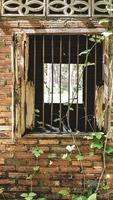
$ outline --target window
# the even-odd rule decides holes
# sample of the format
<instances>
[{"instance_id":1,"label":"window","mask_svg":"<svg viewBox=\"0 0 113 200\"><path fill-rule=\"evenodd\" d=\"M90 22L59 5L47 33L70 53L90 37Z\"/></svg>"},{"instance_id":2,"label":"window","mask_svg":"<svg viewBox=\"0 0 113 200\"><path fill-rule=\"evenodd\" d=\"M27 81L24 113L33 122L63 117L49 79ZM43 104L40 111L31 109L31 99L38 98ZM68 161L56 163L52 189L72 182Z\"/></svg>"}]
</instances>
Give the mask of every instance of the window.
<instances>
[{"instance_id":1,"label":"window","mask_svg":"<svg viewBox=\"0 0 113 200\"><path fill-rule=\"evenodd\" d=\"M31 130L35 132L57 132L84 131L90 131L97 130L97 126L95 116L95 109L96 105L95 96L97 88L103 86L103 44L101 43L94 45L94 42L89 40L90 36L86 35L29 35L29 50L28 55L29 55L27 76L29 83L33 83L34 87L34 94L33 92L33 87L26 98L35 106L32 109L32 114L34 111L34 122L31 129L28 125L27 131ZM81 54L84 50L92 48L92 49L88 57L88 61L86 63L86 54ZM27 112L27 116L30 114L29 109L31 108L27 107L25 112ZM34 95L34 100L32 99L33 94ZM96 41L96 36L94 36L94 37ZM30 92L32 95L30 96Z\"/></svg>"}]
</instances>

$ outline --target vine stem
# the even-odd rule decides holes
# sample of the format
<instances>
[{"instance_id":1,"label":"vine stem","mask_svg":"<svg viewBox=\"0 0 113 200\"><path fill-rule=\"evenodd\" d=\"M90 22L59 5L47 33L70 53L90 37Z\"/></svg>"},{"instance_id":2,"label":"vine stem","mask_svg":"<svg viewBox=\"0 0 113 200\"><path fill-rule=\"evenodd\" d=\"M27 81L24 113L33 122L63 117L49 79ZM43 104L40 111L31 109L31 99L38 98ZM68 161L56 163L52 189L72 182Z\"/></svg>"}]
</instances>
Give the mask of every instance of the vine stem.
<instances>
[{"instance_id":1,"label":"vine stem","mask_svg":"<svg viewBox=\"0 0 113 200\"><path fill-rule=\"evenodd\" d=\"M103 154L103 168L101 174L99 178L95 192L96 194L98 192L101 182L102 179L105 171L106 169L106 149L108 140L109 132L110 134L109 130L107 134L106 133L106 138L104 144L104 148L102 156Z\"/></svg>"},{"instance_id":2,"label":"vine stem","mask_svg":"<svg viewBox=\"0 0 113 200\"><path fill-rule=\"evenodd\" d=\"M80 164L83 176L84 182L83 180L84 189L85 191L86 185L86 178L84 169L82 161L78 161L80 162ZM80 156L81 154L81 152L77 144L76 143L75 137L74 136L72 132L71 131L72 139L73 139L73 143L76 147L76 148L78 152Z\"/></svg>"}]
</instances>

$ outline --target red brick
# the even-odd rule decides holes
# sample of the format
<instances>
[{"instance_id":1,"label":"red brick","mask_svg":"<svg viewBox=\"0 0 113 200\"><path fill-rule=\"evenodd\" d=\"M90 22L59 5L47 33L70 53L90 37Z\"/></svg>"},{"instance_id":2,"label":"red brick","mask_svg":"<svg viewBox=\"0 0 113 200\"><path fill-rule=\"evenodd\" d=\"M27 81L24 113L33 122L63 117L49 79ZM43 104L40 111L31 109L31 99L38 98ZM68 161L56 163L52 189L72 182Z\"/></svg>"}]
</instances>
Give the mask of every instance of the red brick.
<instances>
[{"instance_id":1,"label":"red brick","mask_svg":"<svg viewBox=\"0 0 113 200\"><path fill-rule=\"evenodd\" d=\"M85 166L92 166L92 162L88 161L82 161L82 165ZM80 166L80 162L78 161L72 161L72 165L76 166Z\"/></svg>"},{"instance_id":2,"label":"red brick","mask_svg":"<svg viewBox=\"0 0 113 200\"><path fill-rule=\"evenodd\" d=\"M62 172L80 172L80 167L61 167L60 170Z\"/></svg>"},{"instance_id":3,"label":"red brick","mask_svg":"<svg viewBox=\"0 0 113 200\"><path fill-rule=\"evenodd\" d=\"M27 146L21 146L23 145L16 146L12 145L14 146L9 146L6 148L8 152L9 151L15 151L16 152L27 151Z\"/></svg>"},{"instance_id":4,"label":"red brick","mask_svg":"<svg viewBox=\"0 0 113 200\"><path fill-rule=\"evenodd\" d=\"M16 192L20 191L21 192L25 191L26 192L27 191L27 187L25 186L17 186L9 188L9 191Z\"/></svg>"},{"instance_id":5,"label":"red brick","mask_svg":"<svg viewBox=\"0 0 113 200\"><path fill-rule=\"evenodd\" d=\"M93 156L88 155L84 155L84 159L86 160L93 161L93 160L95 161L99 161L103 158L102 157L101 155L91 155Z\"/></svg>"},{"instance_id":6,"label":"red brick","mask_svg":"<svg viewBox=\"0 0 113 200\"><path fill-rule=\"evenodd\" d=\"M0 166L0 171L14 171L15 170L15 166Z\"/></svg>"},{"instance_id":7,"label":"red brick","mask_svg":"<svg viewBox=\"0 0 113 200\"><path fill-rule=\"evenodd\" d=\"M19 153L15 153L15 158L22 159L27 159L35 157L33 156L32 153L21 152Z\"/></svg>"},{"instance_id":8,"label":"red brick","mask_svg":"<svg viewBox=\"0 0 113 200\"><path fill-rule=\"evenodd\" d=\"M73 140L71 139L61 139L61 144L64 145L73 145ZM76 139L76 144L79 145L81 144L81 141L77 140Z\"/></svg>"},{"instance_id":9,"label":"red brick","mask_svg":"<svg viewBox=\"0 0 113 200\"><path fill-rule=\"evenodd\" d=\"M9 178L14 178L18 179L19 178L23 178L27 177L27 174L25 173L10 173L8 174Z\"/></svg>"},{"instance_id":10,"label":"red brick","mask_svg":"<svg viewBox=\"0 0 113 200\"><path fill-rule=\"evenodd\" d=\"M49 172L49 173L58 172L59 170L59 168L57 167L50 167L44 168L46 167L40 167L40 172L44 173Z\"/></svg>"},{"instance_id":11,"label":"red brick","mask_svg":"<svg viewBox=\"0 0 113 200\"><path fill-rule=\"evenodd\" d=\"M3 158L13 158L14 154L15 153L9 153L11 152L8 153L7 152L0 154L0 156Z\"/></svg>"},{"instance_id":12,"label":"red brick","mask_svg":"<svg viewBox=\"0 0 113 200\"><path fill-rule=\"evenodd\" d=\"M4 124L2 125L4 125L5 123L5 119L1 118L0 121L0 125Z\"/></svg>"},{"instance_id":13,"label":"red brick","mask_svg":"<svg viewBox=\"0 0 113 200\"><path fill-rule=\"evenodd\" d=\"M16 171L21 172L27 172L32 171L34 166L16 166Z\"/></svg>"},{"instance_id":14,"label":"red brick","mask_svg":"<svg viewBox=\"0 0 113 200\"><path fill-rule=\"evenodd\" d=\"M35 139L29 138L31 139L26 138L26 139L23 138L17 141L19 142L17 143L22 144L27 144L25 145L30 144L28 145L32 144L30 145L34 144L37 144L37 139Z\"/></svg>"},{"instance_id":15,"label":"red brick","mask_svg":"<svg viewBox=\"0 0 113 200\"><path fill-rule=\"evenodd\" d=\"M0 111L8 111L9 110L9 106L0 106Z\"/></svg>"},{"instance_id":16,"label":"red brick","mask_svg":"<svg viewBox=\"0 0 113 200\"><path fill-rule=\"evenodd\" d=\"M9 184L11 185L16 183L15 182L14 180L4 179L0 179L0 185L4 185Z\"/></svg>"},{"instance_id":17,"label":"red brick","mask_svg":"<svg viewBox=\"0 0 113 200\"><path fill-rule=\"evenodd\" d=\"M45 146L39 146L38 145L39 149L41 149L45 152L49 152L49 147Z\"/></svg>"},{"instance_id":18,"label":"red brick","mask_svg":"<svg viewBox=\"0 0 113 200\"><path fill-rule=\"evenodd\" d=\"M50 145L54 144L52 145L59 144L59 140L57 139L50 139L44 140L46 139L40 139L39 142L40 145L48 145L52 144Z\"/></svg>"},{"instance_id":19,"label":"red brick","mask_svg":"<svg viewBox=\"0 0 113 200\"><path fill-rule=\"evenodd\" d=\"M18 185L25 185L23 186L27 185L31 185L31 184L35 186L37 185L37 181L33 180L34 181L28 180L18 180Z\"/></svg>"},{"instance_id":20,"label":"red brick","mask_svg":"<svg viewBox=\"0 0 113 200\"><path fill-rule=\"evenodd\" d=\"M10 112L1 112L0 115L0 117L10 117L8 118L12 117L12 113Z\"/></svg>"},{"instance_id":21,"label":"red brick","mask_svg":"<svg viewBox=\"0 0 113 200\"><path fill-rule=\"evenodd\" d=\"M0 158L0 165L4 164L5 162L6 161L2 158Z\"/></svg>"},{"instance_id":22,"label":"red brick","mask_svg":"<svg viewBox=\"0 0 113 200\"><path fill-rule=\"evenodd\" d=\"M12 100L13 99L8 97L4 99L0 99L0 103L2 106L11 105L12 101Z\"/></svg>"},{"instance_id":23,"label":"red brick","mask_svg":"<svg viewBox=\"0 0 113 200\"><path fill-rule=\"evenodd\" d=\"M100 168L94 168L96 169L92 168L86 168L85 171L85 173L97 174L101 173L102 169Z\"/></svg>"},{"instance_id":24,"label":"red brick","mask_svg":"<svg viewBox=\"0 0 113 200\"><path fill-rule=\"evenodd\" d=\"M11 60L6 61L8 60L0 60L0 66L5 66L10 65L11 67Z\"/></svg>"},{"instance_id":25,"label":"red brick","mask_svg":"<svg viewBox=\"0 0 113 200\"><path fill-rule=\"evenodd\" d=\"M54 193L55 192L56 193L60 191L61 190L65 190L70 191L70 188L66 187L52 187L52 192Z\"/></svg>"},{"instance_id":26,"label":"red brick","mask_svg":"<svg viewBox=\"0 0 113 200\"><path fill-rule=\"evenodd\" d=\"M69 162L68 161L60 160L53 160L52 165L61 166L68 166L69 164Z\"/></svg>"}]
</instances>

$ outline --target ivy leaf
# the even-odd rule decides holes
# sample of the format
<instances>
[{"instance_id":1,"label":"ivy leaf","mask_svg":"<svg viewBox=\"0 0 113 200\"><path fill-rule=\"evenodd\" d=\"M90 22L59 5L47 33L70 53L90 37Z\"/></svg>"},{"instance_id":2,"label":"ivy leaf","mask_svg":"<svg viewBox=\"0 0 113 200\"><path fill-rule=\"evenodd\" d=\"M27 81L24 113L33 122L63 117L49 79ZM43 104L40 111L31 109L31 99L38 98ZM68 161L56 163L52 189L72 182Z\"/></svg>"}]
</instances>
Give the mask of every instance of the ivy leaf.
<instances>
[{"instance_id":1,"label":"ivy leaf","mask_svg":"<svg viewBox=\"0 0 113 200\"><path fill-rule=\"evenodd\" d=\"M40 167L38 166L34 166L33 169L34 173L35 172L39 171Z\"/></svg>"},{"instance_id":2,"label":"ivy leaf","mask_svg":"<svg viewBox=\"0 0 113 200\"><path fill-rule=\"evenodd\" d=\"M108 37L113 34L113 32L110 30L100 33L105 37Z\"/></svg>"},{"instance_id":3,"label":"ivy leaf","mask_svg":"<svg viewBox=\"0 0 113 200\"><path fill-rule=\"evenodd\" d=\"M43 155L43 150L42 150L38 148L32 150L32 154L36 157L39 157L42 153Z\"/></svg>"},{"instance_id":4,"label":"ivy leaf","mask_svg":"<svg viewBox=\"0 0 113 200\"><path fill-rule=\"evenodd\" d=\"M37 113L40 113L40 110L39 109L35 109L36 114Z\"/></svg>"},{"instance_id":5,"label":"ivy leaf","mask_svg":"<svg viewBox=\"0 0 113 200\"><path fill-rule=\"evenodd\" d=\"M96 131L95 136L97 139L101 139L104 134L103 132L97 132Z\"/></svg>"},{"instance_id":6,"label":"ivy leaf","mask_svg":"<svg viewBox=\"0 0 113 200\"><path fill-rule=\"evenodd\" d=\"M67 153L63 155L62 158L62 159L67 161L71 161L71 158Z\"/></svg>"},{"instance_id":7,"label":"ivy leaf","mask_svg":"<svg viewBox=\"0 0 113 200\"><path fill-rule=\"evenodd\" d=\"M71 200L86 200L88 199L84 196L82 196L80 195L81 196L76 195L73 195Z\"/></svg>"},{"instance_id":8,"label":"ivy leaf","mask_svg":"<svg viewBox=\"0 0 113 200\"><path fill-rule=\"evenodd\" d=\"M1 195L4 191L4 188L0 188L0 193Z\"/></svg>"},{"instance_id":9,"label":"ivy leaf","mask_svg":"<svg viewBox=\"0 0 113 200\"><path fill-rule=\"evenodd\" d=\"M20 196L25 198L28 197L29 194L27 193L22 193Z\"/></svg>"},{"instance_id":10,"label":"ivy leaf","mask_svg":"<svg viewBox=\"0 0 113 200\"><path fill-rule=\"evenodd\" d=\"M100 141L96 138L94 138L91 145L91 148L94 148L101 149L103 146L102 142Z\"/></svg>"},{"instance_id":11,"label":"ivy leaf","mask_svg":"<svg viewBox=\"0 0 113 200\"><path fill-rule=\"evenodd\" d=\"M79 55L80 56L84 54L88 54L90 51L90 49L86 49L86 50L81 52Z\"/></svg>"},{"instance_id":12,"label":"ivy leaf","mask_svg":"<svg viewBox=\"0 0 113 200\"><path fill-rule=\"evenodd\" d=\"M46 198L45 198L41 197L43 198L39 198L36 200L46 200Z\"/></svg>"},{"instance_id":13,"label":"ivy leaf","mask_svg":"<svg viewBox=\"0 0 113 200\"><path fill-rule=\"evenodd\" d=\"M97 200L97 193L92 194L91 196L89 196L88 200Z\"/></svg>"},{"instance_id":14,"label":"ivy leaf","mask_svg":"<svg viewBox=\"0 0 113 200\"><path fill-rule=\"evenodd\" d=\"M88 140L92 140L94 136L91 134L87 135L89 136L84 136L84 138Z\"/></svg>"},{"instance_id":15,"label":"ivy leaf","mask_svg":"<svg viewBox=\"0 0 113 200\"><path fill-rule=\"evenodd\" d=\"M74 110L71 106L69 109L70 111L74 111Z\"/></svg>"},{"instance_id":16,"label":"ivy leaf","mask_svg":"<svg viewBox=\"0 0 113 200\"><path fill-rule=\"evenodd\" d=\"M68 196L69 194L70 193L66 190L61 190L57 193L63 196Z\"/></svg>"},{"instance_id":17,"label":"ivy leaf","mask_svg":"<svg viewBox=\"0 0 113 200\"><path fill-rule=\"evenodd\" d=\"M30 175L26 177L26 180L32 180L32 175Z\"/></svg>"},{"instance_id":18,"label":"ivy leaf","mask_svg":"<svg viewBox=\"0 0 113 200\"><path fill-rule=\"evenodd\" d=\"M35 197L37 194L33 192L30 192L29 195L29 197Z\"/></svg>"},{"instance_id":19,"label":"ivy leaf","mask_svg":"<svg viewBox=\"0 0 113 200\"><path fill-rule=\"evenodd\" d=\"M92 156L94 155L94 152L89 152L89 155Z\"/></svg>"},{"instance_id":20,"label":"ivy leaf","mask_svg":"<svg viewBox=\"0 0 113 200\"><path fill-rule=\"evenodd\" d=\"M77 160L79 161L83 161L84 159L84 157L83 156L78 154L76 157Z\"/></svg>"},{"instance_id":21,"label":"ivy leaf","mask_svg":"<svg viewBox=\"0 0 113 200\"><path fill-rule=\"evenodd\" d=\"M107 147L106 148L106 153L111 154L109 153L113 153L113 147L109 146Z\"/></svg>"},{"instance_id":22,"label":"ivy leaf","mask_svg":"<svg viewBox=\"0 0 113 200\"><path fill-rule=\"evenodd\" d=\"M95 38L91 37L90 36L89 41L94 42L96 42Z\"/></svg>"},{"instance_id":23,"label":"ivy leaf","mask_svg":"<svg viewBox=\"0 0 113 200\"><path fill-rule=\"evenodd\" d=\"M75 150L75 145L68 145L67 147L66 145L66 150L68 150L69 152L73 152L71 151Z\"/></svg>"}]
</instances>

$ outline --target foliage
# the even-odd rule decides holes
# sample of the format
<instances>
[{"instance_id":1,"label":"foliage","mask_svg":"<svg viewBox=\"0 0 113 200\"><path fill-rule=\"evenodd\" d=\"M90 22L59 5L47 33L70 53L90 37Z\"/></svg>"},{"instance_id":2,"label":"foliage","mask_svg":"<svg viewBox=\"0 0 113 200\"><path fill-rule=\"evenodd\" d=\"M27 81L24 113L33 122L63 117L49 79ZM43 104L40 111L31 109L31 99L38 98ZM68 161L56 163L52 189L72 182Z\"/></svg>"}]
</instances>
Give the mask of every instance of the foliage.
<instances>
[{"instance_id":1,"label":"foliage","mask_svg":"<svg viewBox=\"0 0 113 200\"><path fill-rule=\"evenodd\" d=\"M87 136L83 137L85 138L86 138L86 139L91 141L91 146L89 147L94 148L100 149L103 148L103 138L105 137L103 132L92 132L94 133L91 133Z\"/></svg>"},{"instance_id":2,"label":"foliage","mask_svg":"<svg viewBox=\"0 0 113 200\"><path fill-rule=\"evenodd\" d=\"M40 148L36 148L32 150L32 154L36 157L38 158L42 153L43 155L43 150L39 149Z\"/></svg>"},{"instance_id":3,"label":"foliage","mask_svg":"<svg viewBox=\"0 0 113 200\"><path fill-rule=\"evenodd\" d=\"M26 200L33 200L36 195L36 193L32 192L28 193L22 193L20 196L24 198Z\"/></svg>"},{"instance_id":4,"label":"foliage","mask_svg":"<svg viewBox=\"0 0 113 200\"><path fill-rule=\"evenodd\" d=\"M70 193L66 190L61 190L57 193L63 196L68 196Z\"/></svg>"}]
</instances>

